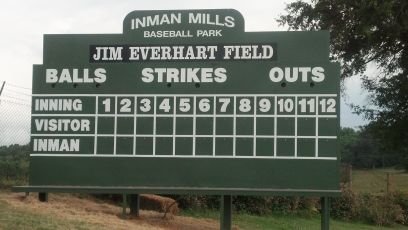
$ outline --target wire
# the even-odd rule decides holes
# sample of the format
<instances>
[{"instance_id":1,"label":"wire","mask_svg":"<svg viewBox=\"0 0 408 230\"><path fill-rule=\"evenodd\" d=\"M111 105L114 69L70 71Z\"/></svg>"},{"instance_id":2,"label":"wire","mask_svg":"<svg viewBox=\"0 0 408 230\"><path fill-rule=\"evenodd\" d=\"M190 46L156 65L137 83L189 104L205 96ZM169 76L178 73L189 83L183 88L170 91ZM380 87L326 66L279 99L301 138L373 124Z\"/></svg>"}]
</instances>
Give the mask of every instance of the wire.
<instances>
[{"instance_id":1,"label":"wire","mask_svg":"<svg viewBox=\"0 0 408 230\"><path fill-rule=\"evenodd\" d=\"M17 85L7 82L6 81L6 86L10 86L15 88L19 88L27 90L31 90L33 89L29 88Z\"/></svg>"},{"instance_id":2,"label":"wire","mask_svg":"<svg viewBox=\"0 0 408 230\"><path fill-rule=\"evenodd\" d=\"M6 88L5 87L4 91L7 91L19 94L31 97L33 95L25 93L14 90L13 90Z\"/></svg>"},{"instance_id":3,"label":"wire","mask_svg":"<svg viewBox=\"0 0 408 230\"><path fill-rule=\"evenodd\" d=\"M5 95L4 94L0 96L0 98L4 97L17 100L29 103L31 101L28 101L28 100L16 97Z\"/></svg>"},{"instance_id":4,"label":"wire","mask_svg":"<svg viewBox=\"0 0 408 230\"><path fill-rule=\"evenodd\" d=\"M3 102L14 104L19 105L26 106L31 108L31 105L17 102L6 99L0 99L0 103Z\"/></svg>"}]
</instances>

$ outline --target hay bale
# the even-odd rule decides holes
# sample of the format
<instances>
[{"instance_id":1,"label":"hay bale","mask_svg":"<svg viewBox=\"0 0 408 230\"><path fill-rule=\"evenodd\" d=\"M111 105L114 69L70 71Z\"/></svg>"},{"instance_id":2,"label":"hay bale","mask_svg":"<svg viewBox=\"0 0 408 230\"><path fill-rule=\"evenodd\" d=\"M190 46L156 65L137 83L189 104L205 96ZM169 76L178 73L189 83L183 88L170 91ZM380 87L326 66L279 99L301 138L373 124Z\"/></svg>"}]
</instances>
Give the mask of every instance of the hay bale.
<instances>
[{"instance_id":1,"label":"hay bale","mask_svg":"<svg viewBox=\"0 0 408 230\"><path fill-rule=\"evenodd\" d=\"M159 196L157 195L144 194L140 195L140 209L146 210L150 210L164 213L167 211L169 214L176 215L179 213L179 210L177 202L173 199L166 197Z\"/></svg>"}]
</instances>

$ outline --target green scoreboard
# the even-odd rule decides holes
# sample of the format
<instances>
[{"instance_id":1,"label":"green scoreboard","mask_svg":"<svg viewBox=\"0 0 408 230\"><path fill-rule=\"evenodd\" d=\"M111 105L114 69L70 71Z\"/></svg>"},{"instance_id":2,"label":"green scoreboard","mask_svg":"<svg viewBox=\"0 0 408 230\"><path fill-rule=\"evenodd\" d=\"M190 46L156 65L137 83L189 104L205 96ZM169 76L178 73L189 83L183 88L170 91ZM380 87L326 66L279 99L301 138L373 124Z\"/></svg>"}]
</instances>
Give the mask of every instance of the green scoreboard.
<instances>
[{"instance_id":1,"label":"green scoreboard","mask_svg":"<svg viewBox=\"0 0 408 230\"><path fill-rule=\"evenodd\" d=\"M168 193L319 195L334 195L339 193L339 162L337 137L339 126L339 64L329 62L329 33L325 31L305 32L245 32L243 16L233 9L211 10L134 11L125 16L122 34L54 34L44 35L43 65L34 65L33 76L30 171L29 187L50 191L55 190L124 191Z\"/></svg>"}]
</instances>

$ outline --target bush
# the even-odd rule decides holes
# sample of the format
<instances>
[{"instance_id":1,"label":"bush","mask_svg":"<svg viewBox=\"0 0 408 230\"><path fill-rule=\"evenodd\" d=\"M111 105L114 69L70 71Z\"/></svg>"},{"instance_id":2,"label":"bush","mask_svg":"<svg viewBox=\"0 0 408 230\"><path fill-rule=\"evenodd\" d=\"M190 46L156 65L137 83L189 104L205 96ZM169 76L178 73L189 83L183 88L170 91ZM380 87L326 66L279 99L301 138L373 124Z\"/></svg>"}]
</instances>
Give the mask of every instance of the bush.
<instances>
[{"instance_id":1,"label":"bush","mask_svg":"<svg viewBox=\"0 0 408 230\"><path fill-rule=\"evenodd\" d=\"M361 221L372 224L383 226L389 226L398 223L408 225L408 194L398 193L381 195L365 194L358 194L354 193L349 189L344 188L342 192L341 196L336 198L331 198L331 215L333 218L347 221ZM263 215L273 213L287 214L291 213L312 215L316 214L320 199L316 198L271 196L238 196L233 199L234 210L241 212L257 215ZM182 209L204 209L208 208L213 209L219 209L220 196L178 196L177 199Z\"/></svg>"},{"instance_id":2,"label":"bush","mask_svg":"<svg viewBox=\"0 0 408 230\"><path fill-rule=\"evenodd\" d=\"M408 196L406 193L396 192L392 194L394 200L393 202L398 205L402 208L402 218L400 222L399 223L401 224L408 225Z\"/></svg>"},{"instance_id":3,"label":"bush","mask_svg":"<svg viewBox=\"0 0 408 230\"><path fill-rule=\"evenodd\" d=\"M403 212L402 207L395 203L392 195L377 196L370 194L362 194L357 201L357 207L356 207L359 219L369 223L381 226L388 226L392 225L396 223L401 223L403 220Z\"/></svg>"},{"instance_id":4,"label":"bush","mask_svg":"<svg viewBox=\"0 0 408 230\"><path fill-rule=\"evenodd\" d=\"M332 199L331 210L331 216L334 218L344 220L354 220L382 226L389 226L397 223L404 224L408 224L408 195L400 193L379 195L367 194L356 194L348 189L343 189L341 197Z\"/></svg>"},{"instance_id":5,"label":"bush","mask_svg":"<svg viewBox=\"0 0 408 230\"><path fill-rule=\"evenodd\" d=\"M235 196L233 199L233 206L235 211L245 213L257 215L263 215L275 212L284 214L297 212L300 211L305 211L313 213L317 212L318 199L314 198L287 197L279 196L272 197L270 196ZM177 200L180 208L185 209L220 209L220 196L209 196L187 195L173 195L169 197Z\"/></svg>"},{"instance_id":6,"label":"bush","mask_svg":"<svg viewBox=\"0 0 408 230\"><path fill-rule=\"evenodd\" d=\"M218 209L220 206L220 197L218 196L193 195L168 195L168 197L170 197L176 200L180 208L185 210L190 209Z\"/></svg>"},{"instance_id":7,"label":"bush","mask_svg":"<svg viewBox=\"0 0 408 230\"><path fill-rule=\"evenodd\" d=\"M236 196L238 197L234 197L233 202L234 209L239 212L243 212L251 214L260 215L267 214L271 212L271 200L269 197L255 196Z\"/></svg>"},{"instance_id":8,"label":"bush","mask_svg":"<svg viewBox=\"0 0 408 230\"><path fill-rule=\"evenodd\" d=\"M352 220L356 218L357 217L356 208L356 198L357 200L356 194L354 194L351 190L346 188L345 190L344 188L340 197L332 198L330 213L332 217L337 219L344 220Z\"/></svg>"}]
</instances>

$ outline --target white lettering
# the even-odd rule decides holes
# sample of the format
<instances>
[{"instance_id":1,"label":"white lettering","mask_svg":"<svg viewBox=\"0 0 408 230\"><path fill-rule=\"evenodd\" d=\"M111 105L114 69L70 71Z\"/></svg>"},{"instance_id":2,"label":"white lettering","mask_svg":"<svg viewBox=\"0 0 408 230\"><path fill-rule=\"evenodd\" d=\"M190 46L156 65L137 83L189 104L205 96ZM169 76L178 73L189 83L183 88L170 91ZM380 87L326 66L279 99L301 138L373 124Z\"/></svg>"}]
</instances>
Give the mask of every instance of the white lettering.
<instances>
[{"instance_id":1,"label":"white lettering","mask_svg":"<svg viewBox=\"0 0 408 230\"><path fill-rule=\"evenodd\" d=\"M45 77L46 83L91 83L95 82L98 83L102 83L106 81L106 70L102 68L98 68L94 70L93 75L94 76L90 76L89 71L89 69L82 69L82 70L74 68L75 69L67 69L65 68L61 70L60 71L56 69L46 69L46 75Z\"/></svg>"},{"instance_id":2,"label":"white lettering","mask_svg":"<svg viewBox=\"0 0 408 230\"><path fill-rule=\"evenodd\" d=\"M34 119L35 126L35 130L41 132L41 131L62 132L60 131L69 132L75 132L79 131L84 132L89 132L90 130L90 120L86 119Z\"/></svg>"},{"instance_id":3,"label":"white lettering","mask_svg":"<svg viewBox=\"0 0 408 230\"><path fill-rule=\"evenodd\" d=\"M170 15L166 14L161 14L150 16L145 16L141 18L138 18L132 19L131 29L135 29L160 25L166 24L164 25L175 24L180 24L181 22L181 13L176 13L178 14L171 13Z\"/></svg>"},{"instance_id":4,"label":"white lettering","mask_svg":"<svg viewBox=\"0 0 408 230\"><path fill-rule=\"evenodd\" d=\"M36 152L78 152L80 149L80 139L34 139L33 142L33 151Z\"/></svg>"},{"instance_id":5,"label":"white lettering","mask_svg":"<svg viewBox=\"0 0 408 230\"><path fill-rule=\"evenodd\" d=\"M324 68L322 67L284 67L283 69L279 67L274 67L269 71L269 76L272 82L280 82L284 80L290 83L298 81L300 79L301 82L309 82L307 81L321 82L323 81L325 77L324 72Z\"/></svg>"},{"instance_id":6,"label":"white lettering","mask_svg":"<svg viewBox=\"0 0 408 230\"><path fill-rule=\"evenodd\" d=\"M224 68L144 68L142 70L142 74L141 78L143 82L148 83L154 82L163 83L163 82L170 83L174 82L177 83L195 83L197 82L210 83L214 82L219 83L224 83L227 79L227 70Z\"/></svg>"}]
</instances>

